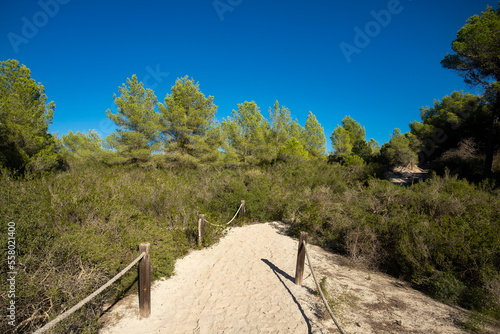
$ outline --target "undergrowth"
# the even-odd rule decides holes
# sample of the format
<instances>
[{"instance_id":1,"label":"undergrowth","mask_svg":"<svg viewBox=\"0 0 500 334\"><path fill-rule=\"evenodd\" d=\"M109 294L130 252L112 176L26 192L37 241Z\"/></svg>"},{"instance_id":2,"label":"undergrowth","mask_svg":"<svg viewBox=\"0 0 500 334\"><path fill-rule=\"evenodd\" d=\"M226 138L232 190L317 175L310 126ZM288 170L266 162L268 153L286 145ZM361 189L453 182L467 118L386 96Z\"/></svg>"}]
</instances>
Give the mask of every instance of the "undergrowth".
<instances>
[{"instance_id":1,"label":"undergrowth","mask_svg":"<svg viewBox=\"0 0 500 334\"><path fill-rule=\"evenodd\" d=\"M435 298L450 304L457 304L486 316L500 319L500 191L489 183L473 184L449 175L431 177L427 181L405 188L368 176L367 172L338 165L317 163L277 164L258 167L224 166L199 166L192 168L169 166L74 165L69 171L16 179L3 170L0 176L0 212L5 233L8 222L15 222L17 247L16 318L18 332L32 331L74 305L119 272L137 256L139 242L151 242L152 277L170 276L173 272L175 259L197 246L197 222L199 213L204 213L208 221L218 224L229 221L242 200L246 200L246 217L248 221L284 220L290 223L290 234L298 236L302 230L308 232L310 240L328 249L348 256L359 265L377 269L405 279ZM118 282L57 328L56 333L87 333L96 331L104 303L112 302L129 291L137 291L137 273L133 269ZM204 246L216 243L225 231L207 224ZM1 282L6 282L7 250L5 246L1 248L2 269ZM2 245L7 244L7 234L0 233ZM0 332L11 330L3 321ZM7 297L3 294L1 308L6 307Z\"/></svg>"}]
</instances>

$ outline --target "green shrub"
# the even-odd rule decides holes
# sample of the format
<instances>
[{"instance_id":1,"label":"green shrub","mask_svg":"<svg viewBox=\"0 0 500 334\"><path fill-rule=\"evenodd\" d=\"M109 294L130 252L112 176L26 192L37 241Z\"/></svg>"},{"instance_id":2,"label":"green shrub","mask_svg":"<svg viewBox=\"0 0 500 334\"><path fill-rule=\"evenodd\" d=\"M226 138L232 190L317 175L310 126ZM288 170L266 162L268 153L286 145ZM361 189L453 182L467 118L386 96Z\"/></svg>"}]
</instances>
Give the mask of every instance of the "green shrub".
<instances>
[{"instance_id":1,"label":"green shrub","mask_svg":"<svg viewBox=\"0 0 500 334\"><path fill-rule=\"evenodd\" d=\"M387 181L359 175L343 165L314 161L295 163L279 163L257 167L239 165L223 168L219 165L198 165L194 168L186 168L155 158L147 164L105 166L95 163L73 163L70 171L16 179L4 170L0 175L0 213L6 222L16 222L19 268L19 289L17 317L19 323L33 316L33 321L27 321L19 331L31 331L49 320L36 315L46 313L53 318L91 293L131 262L138 254L138 243L150 241L153 278L172 275L175 260L189 249L197 247L197 223L200 212L213 224L222 224L231 220L242 199L246 201L246 222L282 220L290 223L290 234L298 236L302 230L309 232L309 241L350 257L356 264L378 269L413 282L414 286L447 303L454 303L500 319L500 256L500 192L491 181L476 185L449 175L435 176L408 188L396 186ZM95 316L99 315L105 302L118 298L128 291L135 291L137 273L131 271L117 283L70 319L59 326L56 332L81 332L85 326L92 332L96 327ZM222 228L206 224L204 247L216 243L226 230ZM1 243L6 244L6 233L0 233ZM6 248L2 247L0 256L6 260ZM242 224L238 217L232 225ZM0 279L6 279L4 270Z\"/></svg>"},{"instance_id":2,"label":"green shrub","mask_svg":"<svg viewBox=\"0 0 500 334\"><path fill-rule=\"evenodd\" d=\"M446 272L436 272L433 276L429 277L421 284L424 290L430 295L434 298L442 302L447 303L456 303L463 292L466 288L464 283L455 277L454 273Z\"/></svg>"},{"instance_id":3,"label":"green shrub","mask_svg":"<svg viewBox=\"0 0 500 334\"><path fill-rule=\"evenodd\" d=\"M410 188L396 186L386 181L371 179L363 185L347 180L348 188L339 193L331 192L318 203L313 191L303 191L301 195L302 201L295 214L296 219L290 228L292 235L297 235L302 231L310 232L310 239L325 247L349 256L355 262L366 267L376 267L397 277L403 277L438 300L452 304L456 303L470 309L479 309L479 305L489 305L480 309L482 313L489 312L498 319L500 284L495 283L500 272L500 229L500 198L497 191L490 186L478 186L449 175L443 177L435 176Z\"/></svg>"}]
</instances>

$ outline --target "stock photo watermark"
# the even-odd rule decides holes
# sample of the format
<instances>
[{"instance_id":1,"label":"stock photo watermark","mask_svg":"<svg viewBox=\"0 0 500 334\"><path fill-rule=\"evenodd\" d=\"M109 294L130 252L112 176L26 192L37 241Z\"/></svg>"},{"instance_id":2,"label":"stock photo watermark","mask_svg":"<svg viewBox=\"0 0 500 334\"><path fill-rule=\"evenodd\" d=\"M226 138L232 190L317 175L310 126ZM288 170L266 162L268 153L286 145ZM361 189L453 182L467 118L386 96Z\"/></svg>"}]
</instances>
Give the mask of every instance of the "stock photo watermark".
<instances>
[{"instance_id":1,"label":"stock photo watermark","mask_svg":"<svg viewBox=\"0 0 500 334\"><path fill-rule=\"evenodd\" d=\"M221 22L222 21L224 20L224 16L226 12L230 12L234 11L235 7L239 5L244 1L242 0L216 0L212 2L212 4Z\"/></svg>"},{"instance_id":2,"label":"stock photo watermark","mask_svg":"<svg viewBox=\"0 0 500 334\"><path fill-rule=\"evenodd\" d=\"M164 81L164 78L168 77L170 73L168 72L163 72L160 70L160 66L161 65L157 64L155 69L152 68L148 65L146 68L146 72L147 70L148 74L144 76L143 81L145 85L150 86L151 89L155 89L160 84ZM153 85L149 82L151 78L154 79Z\"/></svg>"},{"instance_id":3,"label":"stock photo watermark","mask_svg":"<svg viewBox=\"0 0 500 334\"><path fill-rule=\"evenodd\" d=\"M398 15L402 12L404 8L402 5L400 0L389 0L387 4L386 9L382 9L377 11L373 10L370 11L370 16L374 19L369 21L361 29L358 25L353 28L355 34L352 43L342 42L339 45L340 49L349 65L352 61L352 56L355 54L360 54L362 50L368 46L374 38L375 38L381 33L382 29L387 27L391 23L393 16Z\"/></svg>"},{"instance_id":4,"label":"stock photo watermark","mask_svg":"<svg viewBox=\"0 0 500 334\"><path fill-rule=\"evenodd\" d=\"M40 29L47 25L51 18L53 18L59 13L60 5L68 4L71 0L41 0L37 2L41 10L34 13L30 19L24 16L21 19L22 26L20 30L20 35L14 32L10 32L6 35L9 41L16 54L19 52L19 46L22 44L26 44L37 35Z\"/></svg>"},{"instance_id":5,"label":"stock photo watermark","mask_svg":"<svg viewBox=\"0 0 500 334\"><path fill-rule=\"evenodd\" d=\"M6 309L7 313L8 325L14 327L16 324L16 274L17 276L16 267L16 231L14 222L8 222L7 225L7 233L8 237L7 242L7 264L8 268L7 277L7 305Z\"/></svg>"}]
</instances>

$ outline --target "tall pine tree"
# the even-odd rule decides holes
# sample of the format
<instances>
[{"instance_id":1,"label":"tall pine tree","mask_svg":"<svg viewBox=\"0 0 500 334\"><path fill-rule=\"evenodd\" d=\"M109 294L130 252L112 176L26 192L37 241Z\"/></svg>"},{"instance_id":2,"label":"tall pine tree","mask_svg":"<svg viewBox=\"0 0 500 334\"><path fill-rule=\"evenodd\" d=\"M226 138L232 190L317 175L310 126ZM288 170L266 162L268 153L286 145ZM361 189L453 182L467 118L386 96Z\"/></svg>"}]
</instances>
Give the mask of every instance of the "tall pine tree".
<instances>
[{"instance_id":1,"label":"tall pine tree","mask_svg":"<svg viewBox=\"0 0 500 334\"><path fill-rule=\"evenodd\" d=\"M326 152L326 139L324 134L324 130L320 123L317 120L315 116L312 112L310 112L306 121L303 133L303 140L305 145L305 149L309 152L310 156L317 157L323 156Z\"/></svg>"},{"instance_id":2,"label":"tall pine tree","mask_svg":"<svg viewBox=\"0 0 500 334\"><path fill-rule=\"evenodd\" d=\"M161 126L162 138L165 145L165 151L168 153L175 153L186 154L199 159L215 159L218 155L218 150L220 143L220 135L218 127L215 121L215 116L218 107L213 102L213 96L206 97L199 89L199 84L185 76L185 77L177 79L175 84L171 89L171 94L167 94L164 100L164 104L160 103L159 108L161 115Z\"/></svg>"}]
</instances>

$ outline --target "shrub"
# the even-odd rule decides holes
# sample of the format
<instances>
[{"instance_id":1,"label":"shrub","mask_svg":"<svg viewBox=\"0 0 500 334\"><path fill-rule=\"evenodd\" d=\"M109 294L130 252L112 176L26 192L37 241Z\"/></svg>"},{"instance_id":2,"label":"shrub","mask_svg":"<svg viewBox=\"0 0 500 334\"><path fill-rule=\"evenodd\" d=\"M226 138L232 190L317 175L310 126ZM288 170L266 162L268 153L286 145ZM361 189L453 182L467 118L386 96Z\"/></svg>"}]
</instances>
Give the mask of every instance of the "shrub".
<instances>
[{"instance_id":1,"label":"shrub","mask_svg":"<svg viewBox=\"0 0 500 334\"><path fill-rule=\"evenodd\" d=\"M6 171L0 172L0 213L6 221L15 221L19 248L19 291L17 319L21 322L30 318L19 331L30 331L46 322L45 312L52 318L69 306L75 304L116 274L138 255L138 243L146 241L151 243L153 277L169 276L173 271L175 259L197 245L197 223L199 214L204 213L209 221L215 224L226 223L232 218L241 201L246 200L246 221L284 220L290 222L290 234L298 236L302 230L309 232L309 241L350 257L358 265L379 269L412 282L416 287L445 302L457 304L500 319L500 259L500 192L491 181L476 185L448 174L437 176L408 188L396 186L387 181L357 176L344 166L319 162L281 163L257 167L238 165L223 169L218 165L199 165L195 168L182 168L171 163L159 164L163 159L153 158L151 164L127 165L72 164L72 170L35 177L15 178ZM106 300L114 300L129 290L135 291L136 275L132 270L110 289L58 328L56 332L77 332L84 328L96 328L95 315L99 315ZM215 244L224 233L224 229L207 224L204 246ZM6 233L0 233L1 242L6 243ZM6 259L4 246L0 255ZM0 279L6 279L4 270Z\"/></svg>"}]
</instances>

